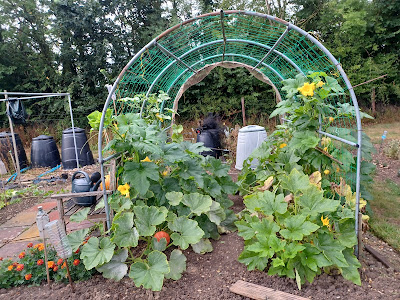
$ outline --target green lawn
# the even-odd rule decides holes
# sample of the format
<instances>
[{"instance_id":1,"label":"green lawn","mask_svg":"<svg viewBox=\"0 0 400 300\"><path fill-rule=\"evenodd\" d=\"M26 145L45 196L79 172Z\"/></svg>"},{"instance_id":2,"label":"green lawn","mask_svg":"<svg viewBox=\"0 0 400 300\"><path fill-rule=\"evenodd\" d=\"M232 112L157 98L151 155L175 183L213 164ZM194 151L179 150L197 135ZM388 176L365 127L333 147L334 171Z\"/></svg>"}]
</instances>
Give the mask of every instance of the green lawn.
<instances>
[{"instance_id":1,"label":"green lawn","mask_svg":"<svg viewBox=\"0 0 400 300\"><path fill-rule=\"evenodd\" d=\"M369 202L373 211L373 215L371 217L370 222L371 231L376 235L384 240L393 247L399 251L400 251L400 186L390 180L387 180L383 182L375 182L373 186L372 193L375 199Z\"/></svg>"},{"instance_id":2,"label":"green lawn","mask_svg":"<svg viewBox=\"0 0 400 300\"><path fill-rule=\"evenodd\" d=\"M387 140L398 139L400 139L400 122L392 122L394 123L386 124L373 124L363 125L363 129L366 134L370 137L373 143L380 143L382 139L383 132L386 130L387 132Z\"/></svg>"}]
</instances>

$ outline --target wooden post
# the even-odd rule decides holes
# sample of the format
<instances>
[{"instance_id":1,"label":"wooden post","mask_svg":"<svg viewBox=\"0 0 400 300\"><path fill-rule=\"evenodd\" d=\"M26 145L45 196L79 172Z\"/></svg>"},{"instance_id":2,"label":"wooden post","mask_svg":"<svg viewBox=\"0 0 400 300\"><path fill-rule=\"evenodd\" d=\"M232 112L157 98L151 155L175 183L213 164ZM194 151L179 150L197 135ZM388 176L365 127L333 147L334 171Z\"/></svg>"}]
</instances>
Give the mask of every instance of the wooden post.
<instances>
[{"instance_id":1,"label":"wooden post","mask_svg":"<svg viewBox=\"0 0 400 300\"><path fill-rule=\"evenodd\" d=\"M8 119L9 121L12 138L14 153L16 164L16 171L19 184L21 183L20 178L20 166L19 162L18 151L16 146L16 142L14 134L13 123L11 117L7 114ZM6 101L6 107L7 112L9 108L9 103L10 102ZM5 99L8 99L8 94L5 94ZM6 90L3 92L7 92Z\"/></svg>"},{"instance_id":2,"label":"wooden post","mask_svg":"<svg viewBox=\"0 0 400 300\"><path fill-rule=\"evenodd\" d=\"M45 232L43 229L43 237L44 249L45 259L45 263L47 278L47 282L50 286L50 280L49 271L48 262L47 251L47 247L45 237Z\"/></svg>"},{"instance_id":3,"label":"wooden post","mask_svg":"<svg viewBox=\"0 0 400 300\"><path fill-rule=\"evenodd\" d=\"M246 121L245 110L244 100L244 97L242 95L241 99L242 111L243 123L243 127L247 126L246 125Z\"/></svg>"},{"instance_id":4,"label":"wooden post","mask_svg":"<svg viewBox=\"0 0 400 300\"><path fill-rule=\"evenodd\" d=\"M372 88L371 97L371 102L372 114L375 118L376 116L376 98L375 87Z\"/></svg>"},{"instance_id":5,"label":"wooden post","mask_svg":"<svg viewBox=\"0 0 400 300\"><path fill-rule=\"evenodd\" d=\"M71 277L69 268L67 259L65 259L66 266L68 278L69 280L69 284L70 282L72 292L75 292L74 287L74 285Z\"/></svg>"}]
</instances>

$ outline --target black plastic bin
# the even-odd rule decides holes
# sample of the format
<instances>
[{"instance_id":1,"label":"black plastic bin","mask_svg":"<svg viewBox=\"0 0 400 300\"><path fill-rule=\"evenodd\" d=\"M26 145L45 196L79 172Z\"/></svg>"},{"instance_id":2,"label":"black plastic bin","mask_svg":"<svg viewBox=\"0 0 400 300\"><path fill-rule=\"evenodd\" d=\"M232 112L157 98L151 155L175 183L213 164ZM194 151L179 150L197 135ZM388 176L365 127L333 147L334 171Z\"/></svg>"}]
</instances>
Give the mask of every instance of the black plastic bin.
<instances>
[{"instance_id":1,"label":"black plastic bin","mask_svg":"<svg viewBox=\"0 0 400 300\"><path fill-rule=\"evenodd\" d=\"M14 154L12 138L12 134L9 132L0 132L0 158L3 162L7 166L9 171L14 171L14 167L9 152L11 150L14 159ZM14 135L15 137L17 150L18 154L20 169L27 167L29 165L26 154L19 135L15 133Z\"/></svg>"},{"instance_id":2,"label":"black plastic bin","mask_svg":"<svg viewBox=\"0 0 400 300\"><path fill-rule=\"evenodd\" d=\"M31 159L32 167L54 167L60 164L61 162L59 151L55 142L52 136L42 135L32 139L31 152Z\"/></svg>"},{"instance_id":3,"label":"black plastic bin","mask_svg":"<svg viewBox=\"0 0 400 300\"><path fill-rule=\"evenodd\" d=\"M221 130L219 129L198 129L197 132L197 137L196 142L201 142L205 145L203 146L210 148L210 151L204 151L200 153L201 155L206 156L212 156L217 158L222 155L221 154L221 150L216 150L221 148L220 138Z\"/></svg>"},{"instance_id":4,"label":"black plastic bin","mask_svg":"<svg viewBox=\"0 0 400 300\"><path fill-rule=\"evenodd\" d=\"M72 169L77 168L75 151L73 133L72 127L68 129L64 130L62 136L62 145L61 149L62 163L64 169ZM87 137L85 133L84 129L75 127L76 145L77 146L78 158L80 167L88 165L94 164L93 154L92 153L87 142Z\"/></svg>"}]
</instances>

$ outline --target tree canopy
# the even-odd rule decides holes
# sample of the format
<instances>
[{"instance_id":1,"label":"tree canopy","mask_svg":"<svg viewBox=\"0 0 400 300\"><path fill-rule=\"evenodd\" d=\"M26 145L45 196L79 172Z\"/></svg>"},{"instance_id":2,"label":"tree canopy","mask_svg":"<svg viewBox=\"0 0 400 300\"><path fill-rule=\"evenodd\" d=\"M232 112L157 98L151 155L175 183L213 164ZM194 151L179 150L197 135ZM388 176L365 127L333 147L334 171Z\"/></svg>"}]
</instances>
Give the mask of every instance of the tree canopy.
<instances>
[{"instance_id":1,"label":"tree canopy","mask_svg":"<svg viewBox=\"0 0 400 300\"><path fill-rule=\"evenodd\" d=\"M102 108L107 95L105 84L110 84L133 55L158 34L181 21L199 14L220 9L243 9L263 12L288 20L315 35L340 61L354 86L387 73L386 78L354 88L360 103L369 108L372 89L376 89L376 102L384 104L399 104L400 88L399 48L400 32L400 4L399 0L238 0L137 0L133 1L55 0L0 0L0 90L31 92L68 92L72 94L74 112L81 125L85 126L85 116L94 110ZM253 78L243 69L221 69L217 68L202 82L187 91L182 109L182 117L191 117L194 113L185 113L191 110L197 115L212 111L228 116L240 107L240 98L244 97L250 114L262 111L268 114L275 103L275 98L269 86ZM68 118L66 101L50 98L39 101L27 101L26 105L33 121ZM0 106L0 124L5 122L5 108ZM261 108L259 102L266 99L268 103Z\"/></svg>"}]
</instances>

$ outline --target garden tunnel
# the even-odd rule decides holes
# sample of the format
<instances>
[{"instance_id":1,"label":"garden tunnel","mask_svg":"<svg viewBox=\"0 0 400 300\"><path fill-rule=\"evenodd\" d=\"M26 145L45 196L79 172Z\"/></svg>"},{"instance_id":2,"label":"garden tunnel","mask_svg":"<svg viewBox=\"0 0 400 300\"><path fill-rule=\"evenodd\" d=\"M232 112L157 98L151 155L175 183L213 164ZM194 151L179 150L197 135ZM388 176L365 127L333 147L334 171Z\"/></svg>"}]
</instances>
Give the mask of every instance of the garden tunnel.
<instances>
[{"instance_id":1,"label":"garden tunnel","mask_svg":"<svg viewBox=\"0 0 400 300\"><path fill-rule=\"evenodd\" d=\"M107 109L111 108L114 115L130 112L140 112L141 115L146 114L146 101L139 105L131 102L136 94L149 94L163 90L171 98L161 104L161 112L168 107L177 110L179 99L187 88L200 81L216 66L231 67L244 67L257 78L271 85L279 98L286 93L282 90L282 80L293 78L300 73L306 75L313 72L323 72L336 78L345 91L342 95L329 97L325 100L334 105L338 103L348 103L354 106L356 122L352 122L349 118L334 119L336 128L352 128L355 134L354 139L347 139L331 133L323 132L320 125L319 134L334 139L347 147L352 147L357 156L355 175L356 199L355 231L358 236L358 219L360 192L361 142L361 119L355 93L341 65L335 58L313 35L282 19L261 13L235 10L208 13L182 22L165 31L151 41L134 56L123 69L114 83L105 103L101 119L98 145L103 184L105 187L103 163L109 159L103 159L103 126ZM104 195L108 228L110 228L110 217L105 190Z\"/></svg>"}]
</instances>

